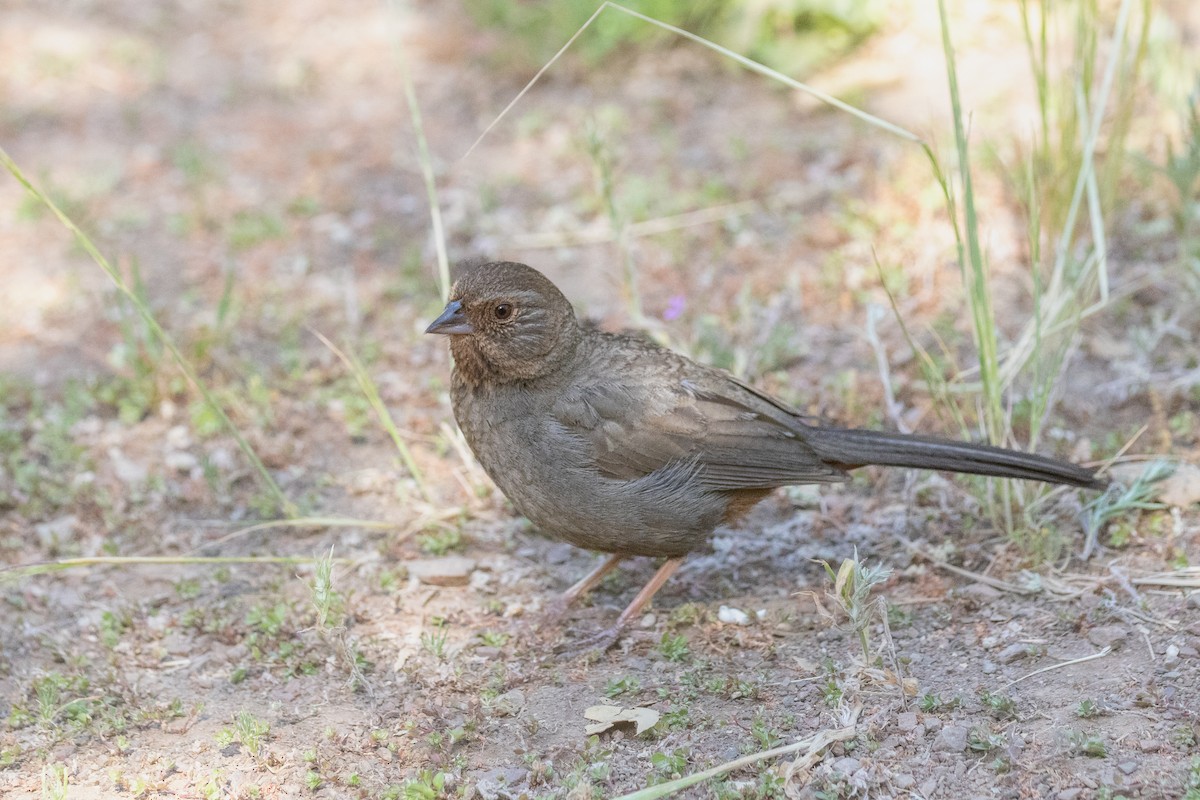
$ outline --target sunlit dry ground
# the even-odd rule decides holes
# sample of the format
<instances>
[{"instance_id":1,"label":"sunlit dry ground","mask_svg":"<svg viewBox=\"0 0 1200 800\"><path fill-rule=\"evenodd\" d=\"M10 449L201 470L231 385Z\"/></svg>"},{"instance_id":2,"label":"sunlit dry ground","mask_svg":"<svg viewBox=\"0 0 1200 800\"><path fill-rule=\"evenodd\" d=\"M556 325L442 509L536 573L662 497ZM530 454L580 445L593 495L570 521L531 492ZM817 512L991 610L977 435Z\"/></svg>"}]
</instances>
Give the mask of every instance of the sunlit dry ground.
<instances>
[{"instance_id":1,"label":"sunlit dry ground","mask_svg":"<svg viewBox=\"0 0 1200 800\"><path fill-rule=\"evenodd\" d=\"M942 199L918 148L685 45L553 70L465 161L458 159L530 76L500 68L501 33L479 34L448 5L393 11L375 4L304 3L9 5L0 19L0 144L145 292L159 320L225 404L288 497L310 515L389 522L393 525L245 530L272 506L254 472L108 281L57 222L11 180L0 181L0 391L0 557L5 565L94 556L335 557L333 619L320 622L313 564L94 565L0 584L0 795L50 797L66 775L71 796L608 797L838 726L840 709L861 707L856 738L831 748L806 791L834 796L1176 797L1200 783L1197 597L1134 580L1200 559L1195 496L1176 486L1181 505L1122 518L1089 563L1064 559L1023 574L1021 553L990 526L973 484L869 469L848 486L778 494L688 563L620 647L596 659L553 657L551 647L606 626L655 565L636 562L557 628L534 629L540 610L597 558L539 537L454 446L445 345L420 334L440 308L427 202L400 70L408 63L421 101L452 258L486 254L534 263L606 327L631 324L598 173L608 164L631 238L645 316L675 346L739 372L801 407L848 424L891 426L866 325L869 305L886 305L881 270L913 335L969 364L971 340ZM1062 402L1042 449L1077 459L1107 459L1142 429L1130 452L1197 461L1196 295L1170 223L1170 193L1145 170L1132 176L1110 233L1111 308L1088 319L1061 382ZM951 149L936 18L911 13L814 81ZM997 151L1033 118L1016 20L979 10L955 20L974 140ZM916 695L905 698L883 673L858 670L859 640L818 613L811 594L829 588L817 558L837 563L855 551L889 567L890 645L877 625L870 640L899 659ZM1026 234L1012 196L983 156L984 228L1004 337L1015 336L1029 311ZM888 313L877 324L905 425L955 434L932 410L900 327ZM344 365L314 335L319 331L364 361L423 474L414 481ZM744 768L684 796L779 797L783 761ZM606 701L659 713L653 730L585 735L584 709ZM1078 553L1080 494L1064 493L1041 538ZM1146 114L1129 138L1149 159L1161 157L1157 118ZM1018 593L931 566L930 556L1031 591ZM446 555L466 560L437 586L424 572ZM751 625L720 622L721 606L748 612ZM1025 678L1039 669L1100 653L1104 656Z\"/></svg>"}]
</instances>

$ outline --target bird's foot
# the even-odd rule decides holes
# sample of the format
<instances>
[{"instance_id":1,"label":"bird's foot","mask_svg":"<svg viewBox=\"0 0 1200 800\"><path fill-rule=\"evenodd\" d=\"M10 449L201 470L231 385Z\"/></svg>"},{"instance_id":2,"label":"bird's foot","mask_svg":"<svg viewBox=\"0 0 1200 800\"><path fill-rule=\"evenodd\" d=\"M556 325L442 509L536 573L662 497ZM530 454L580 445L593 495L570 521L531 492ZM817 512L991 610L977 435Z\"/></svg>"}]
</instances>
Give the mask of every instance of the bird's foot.
<instances>
[{"instance_id":1,"label":"bird's foot","mask_svg":"<svg viewBox=\"0 0 1200 800\"><path fill-rule=\"evenodd\" d=\"M569 658L591 654L600 655L616 644L625 628L624 624L618 624L583 639L559 645L555 649L555 654Z\"/></svg>"}]
</instances>

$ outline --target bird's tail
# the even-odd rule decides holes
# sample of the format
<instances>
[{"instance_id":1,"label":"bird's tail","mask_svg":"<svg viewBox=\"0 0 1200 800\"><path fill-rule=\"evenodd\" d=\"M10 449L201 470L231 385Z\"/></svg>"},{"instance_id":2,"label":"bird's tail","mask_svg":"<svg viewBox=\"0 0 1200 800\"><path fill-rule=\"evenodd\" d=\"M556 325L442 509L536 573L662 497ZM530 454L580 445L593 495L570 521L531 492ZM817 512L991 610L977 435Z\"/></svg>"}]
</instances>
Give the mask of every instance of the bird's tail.
<instances>
[{"instance_id":1,"label":"bird's tail","mask_svg":"<svg viewBox=\"0 0 1200 800\"><path fill-rule=\"evenodd\" d=\"M1108 481L1095 475L1095 471L1071 463L1034 454L987 445L974 444L936 438L868 430L815 427L805 431L807 442L823 460L847 468L870 465L917 468L1032 480L1103 490Z\"/></svg>"}]
</instances>

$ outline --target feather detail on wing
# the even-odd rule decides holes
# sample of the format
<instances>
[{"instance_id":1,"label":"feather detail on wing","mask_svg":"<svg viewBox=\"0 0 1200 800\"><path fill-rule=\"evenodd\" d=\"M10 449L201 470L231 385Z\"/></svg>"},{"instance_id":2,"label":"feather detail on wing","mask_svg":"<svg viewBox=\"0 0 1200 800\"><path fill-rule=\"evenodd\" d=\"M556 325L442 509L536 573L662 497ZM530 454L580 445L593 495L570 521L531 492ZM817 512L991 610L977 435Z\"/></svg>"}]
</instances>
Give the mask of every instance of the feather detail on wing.
<instances>
[{"instance_id":1,"label":"feather detail on wing","mask_svg":"<svg viewBox=\"0 0 1200 800\"><path fill-rule=\"evenodd\" d=\"M714 491L765 489L797 483L845 481L846 472L825 463L794 431L773 416L786 414L788 410L772 403L770 409L756 408L758 392L747 391L745 397L707 392L685 379L664 390L660 384L652 394L637 385L616 381L578 386L564 395L555 407L555 417L564 428L588 441L587 451L594 454L594 466L607 478L631 480L680 461L695 461L699 483Z\"/></svg>"}]
</instances>

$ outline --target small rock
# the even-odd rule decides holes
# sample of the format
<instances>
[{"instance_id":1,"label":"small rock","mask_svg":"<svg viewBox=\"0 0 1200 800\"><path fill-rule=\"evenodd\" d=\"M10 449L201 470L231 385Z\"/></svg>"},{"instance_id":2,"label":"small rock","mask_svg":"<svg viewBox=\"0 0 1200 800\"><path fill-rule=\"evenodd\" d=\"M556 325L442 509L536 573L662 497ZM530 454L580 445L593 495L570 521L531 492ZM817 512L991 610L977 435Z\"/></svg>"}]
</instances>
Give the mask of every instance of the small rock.
<instances>
[{"instance_id":1,"label":"small rock","mask_svg":"<svg viewBox=\"0 0 1200 800\"><path fill-rule=\"evenodd\" d=\"M718 613L718 620L723 623L742 626L750 624L750 616L741 610L736 608L720 605Z\"/></svg>"},{"instance_id":2,"label":"small rock","mask_svg":"<svg viewBox=\"0 0 1200 800\"><path fill-rule=\"evenodd\" d=\"M577 549L573 546L566 543L559 543L550 546L547 550L544 557L546 563L553 565L558 565L566 563L574 554Z\"/></svg>"},{"instance_id":3,"label":"small rock","mask_svg":"<svg viewBox=\"0 0 1200 800\"><path fill-rule=\"evenodd\" d=\"M1186 603L1189 608L1196 609L1200 609L1200 591L1195 591L1188 595Z\"/></svg>"},{"instance_id":4,"label":"small rock","mask_svg":"<svg viewBox=\"0 0 1200 800\"><path fill-rule=\"evenodd\" d=\"M130 459L116 446L108 448L107 454L116 476L122 483L128 486L139 486L147 480L148 470L146 466Z\"/></svg>"},{"instance_id":5,"label":"small rock","mask_svg":"<svg viewBox=\"0 0 1200 800\"><path fill-rule=\"evenodd\" d=\"M942 729L943 724L941 718L931 715L925 717L924 726L929 732L936 732Z\"/></svg>"},{"instance_id":6,"label":"small rock","mask_svg":"<svg viewBox=\"0 0 1200 800\"><path fill-rule=\"evenodd\" d=\"M898 715L897 720L897 724L900 730L905 732L909 732L916 728L919 722L918 715L914 712L906 712Z\"/></svg>"},{"instance_id":7,"label":"small rock","mask_svg":"<svg viewBox=\"0 0 1200 800\"><path fill-rule=\"evenodd\" d=\"M1058 792L1055 796L1057 800L1076 800L1083 792L1083 787L1072 787Z\"/></svg>"},{"instance_id":8,"label":"small rock","mask_svg":"<svg viewBox=\"0 0 1200 800\"><path fill-rule=\"evenodd\" d=\"M1107 625L1093 628L1087 632L1087 639L1093 644L1099 647L1110 647L1116 650L1122 645L1128 633L1124 627L1116 625Z\"/></svg>"},{"instance_id":9,"label":"small rock","mask_svg":"<svg viewBox=\"0 0 1200 800\"><path fill-rule=\"evenodd\" d=\"M644 615L639 624L642 629L650 629L654 628L657 622L657 616L652 612Z\"/></svg>"},{"instance_id":10,"label":"small rock","mask_svg":"<svg viewBox=\"0 0 1200 800\"><path fill-rule=\"evenodd\" d=\"M1030 653L1030 649L1026 644L1020 643L1012 643L995 656L1001 663L1008 664L1028 657Z\"/></svg>"},{"instance_id":11,"label":"small rock","mask_svg":"<svg viewBox=\"0 0 1200 800\"><path fill-rule=\"evenodd\" d=\"M182 425L176 425L169 430L166 437L166 441L171 448L178 450L184 450L191 446L191 436L187 427Z\"/></svg>"},{"instance_id":12,"label":"small rock","mask_svg":"<svg viewBox=\"0 0 1200 800\"><path fill-rule=\"evenodd\" d=\"M1166 503L1172 506L1185 507L1195 503L1200 503L1200 466L1189 464L1179 464L1171 475L1158 483L1159 497Z\"/></svg>"},{"instance_id":13,"label":"small rock","mask_svg":"<svg viewBox=\"0 0 1200 800\"><path fill-rule=\"evenodd\" d=\"M232 470L236 465L235 459L229 449L222 447L215 447L208 455L208 463L217 470L226 472Z\"/></svg>"},{"instance_id":14,"label":"small rock","mask_svg":"<svg viewBox=\"0 0 1200 800\"><path fill-rule=\"evenodd\" d=\"M912 775L903 773L893 775L892 780L892 785L902 790L911 788L915 783L915 779Z\"/></svg>"},{"instance_id":15,"label":"small rock","mask_svg":"<svg viewBox=\"0 0 1200 800\"><path fill-rule=\"evenodd\" d=\"M919 788L920 795L924 797L933 797L938 787L938 781L936 777L930 778L923 782Z\"/></svg>"},{"instance_id":16,"label":"small rock","mask_svg":"<svg viewBox=\"0 0 1200 800\"><path fill-rule=\"evenodd\" d=\"M524 694L521 690L515 689L500 695L493 700L492 709L497 716L512 716L521 710L525 704L525 698Z\"/></svg>"},{"instance_id":17,"label":"small rock","mask_svg":"<svg viewBox=\"0 0 1200 800\"><path fill-rule=\"evenodd\" d=\"M1179 664L1180 660L1179 653L1179 648L1173 644L1169 644L1165 651L1163 662L1164 666L1169 667L1173 667Z\"/></svg>"},{"instance_id":18,"label":"small rock","mask_svg":"<svg viewBox=\"0 0 1200 800\"><path fill-rule=\"evenodd\" d=\"M1156 752L1161 748L1161 743L1155 740L1149 739L1138 741L1138 748L1141 752L1148 753Z\"/></svg>"},{"instance_id":19,"label":"small rock","mask_svg":"<svg viewBox=\"0 0 1200 800\"><path fill-rule=\"evenodd\" d=\"M460 556L447 556L436 558L418 559L405 563L410 575L415 576L421 583L439 586L466 586L469 582L471 573L476 569L476 560Z\"/></svg>"},{"instance_id":20,"label":"small rock","mask_svg":"<svg viewBox=\"0 0 1200 800\"><path fill-rule=\"evenodd\" d=\"M54 549L73 539L78 522L78 518L74 515L64 515L53 520L35 525L34 530L42 546L49 549Z\"/></svg>"},{"instance_id":21,"label":"small rock","mask_svg":"<svg viewBox=\"0 0 1200 800\"><path fill-rule=\"evenodd\" d=\"M955 725L944 727L933 742L932 749L936 752L961 752L966 750L969 732L967 728Z\"/></svg>"},{"instance_id":22,"label":"small rock","mask_svg":"<svg viewBox=\"0 0 1200 800\"><path fill-rule=\"evenodd\" d=\"M859 760L851 757L843 757L834 762L832 766L834 771L839 774L846 776L852 776L861 768L861 764Z\"/></svg>"},{"instance_id":23,"label":"small rock","mask_svg":"<svg viewBox=\"0 0 1200 800\"><path fill-rule=\"evenodd\" d=\"M1134 761L1125 761L1118 764L1118 769L1126 775L1129 775L1136 771L1139 765Z\"/></svg>"},{"instance_id":24,"label":"small rock","mask_svg":"<svg viewBox=\"0 0 1200 800\"><path fill-rule=\"evenodd\" d=\"M197 458L190 453L182 451L170 451L164 457L164 463L168 468L180 473L189 473L198 466L199 462Z\"/></svg>"},{"instance_id":25,"label":"small rock","mask_svg":"<svg viewBox=\"0 0 1200 800\"><path fill-rule=\"evenodd\" d=\"M982 583L974 583L956 590L959 595L979 600L994 600L1003 596L999 590L989 585Z\"/></svg>"},{"instance_id":26,"label":"small rock","mask_svg":"<svg viewBox=\"0 0 1200 800\"><path fill-rule=\"evenodd\" d=\"M997 665L989 659L985 659L980 670L985 674L994 674L997 670Z\"/></svg>"}]
</instances>

